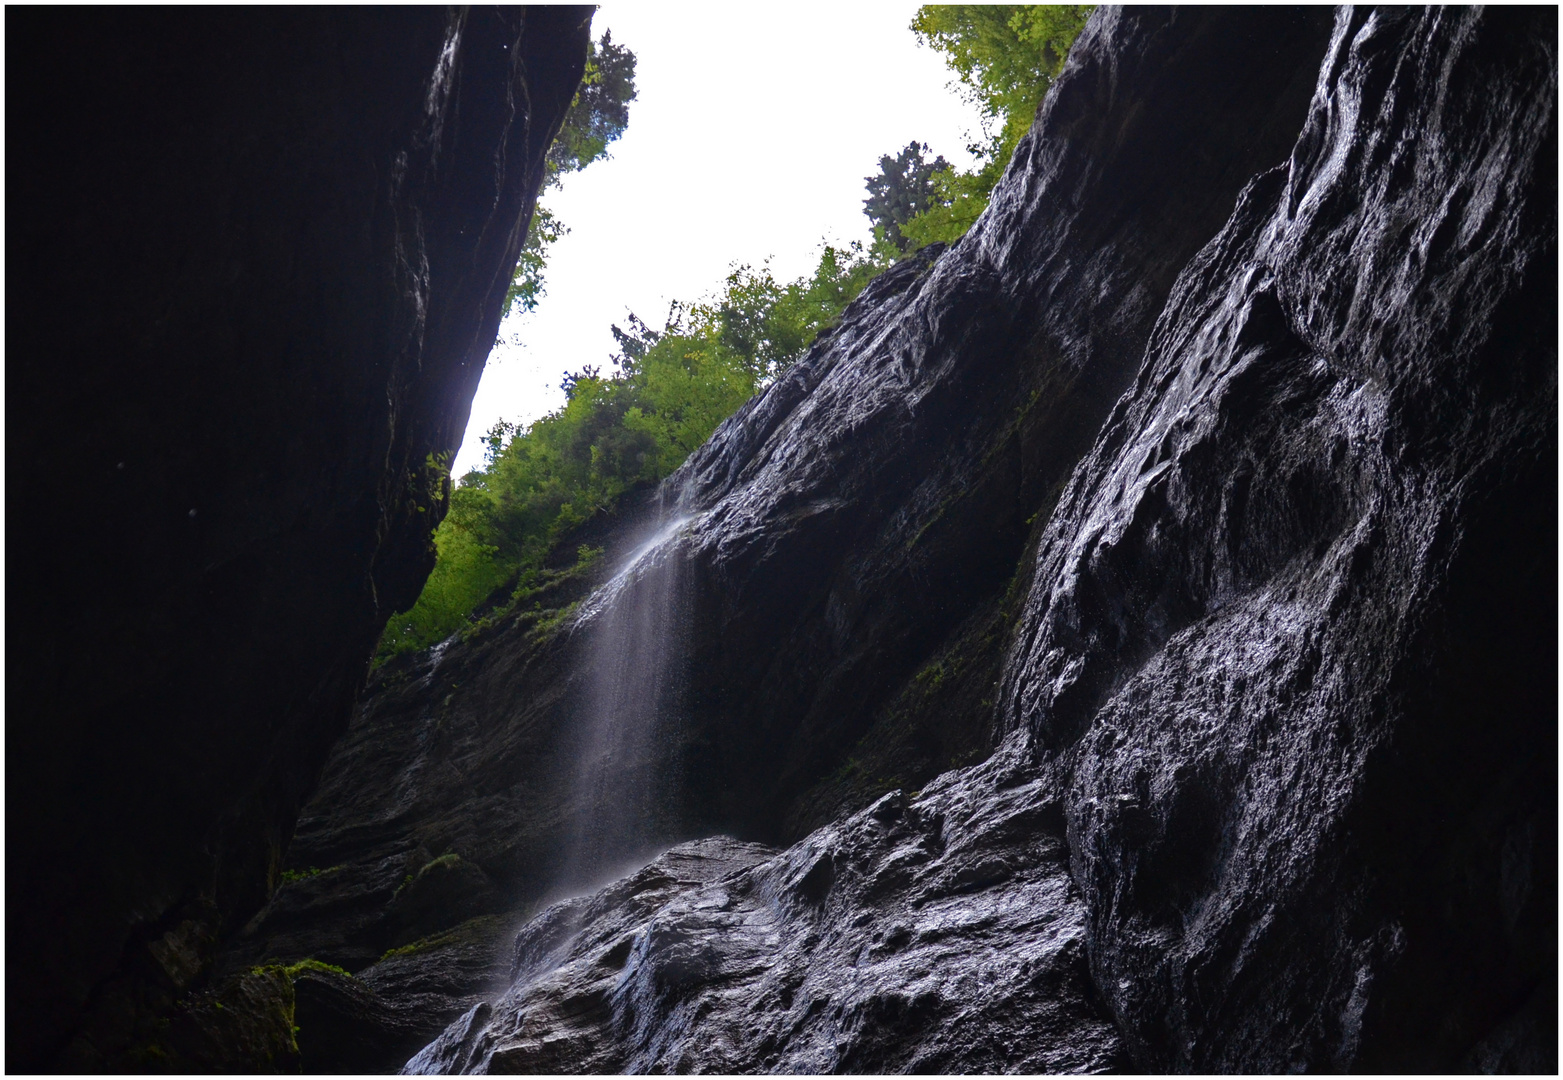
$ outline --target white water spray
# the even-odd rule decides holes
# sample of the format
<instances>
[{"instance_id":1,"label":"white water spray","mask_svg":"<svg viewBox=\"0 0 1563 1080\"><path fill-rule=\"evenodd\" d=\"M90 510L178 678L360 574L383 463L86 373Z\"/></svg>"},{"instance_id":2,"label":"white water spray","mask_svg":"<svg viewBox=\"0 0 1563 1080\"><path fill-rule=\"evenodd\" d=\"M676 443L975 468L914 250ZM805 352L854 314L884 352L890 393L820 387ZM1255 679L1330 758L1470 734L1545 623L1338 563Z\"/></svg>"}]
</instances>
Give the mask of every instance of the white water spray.
<instances>
[{"instance_id":1,"label":"white water spray","mask_svg":"<svg viewBox=\"0 0 1563 1080\"><path fill-rule=\"evenodd\" d=\"M584 689L577 730L573 814L558 885L568 891L595 884L604 872L649 859L676 839L677 817L672 780L677 775L686 683L688 595L684 554L680 539L693 516L678 512L660 517L644 540L623 560L612 578L584 601L571 632L586 635Z\"/></svg>"}]
</instances>

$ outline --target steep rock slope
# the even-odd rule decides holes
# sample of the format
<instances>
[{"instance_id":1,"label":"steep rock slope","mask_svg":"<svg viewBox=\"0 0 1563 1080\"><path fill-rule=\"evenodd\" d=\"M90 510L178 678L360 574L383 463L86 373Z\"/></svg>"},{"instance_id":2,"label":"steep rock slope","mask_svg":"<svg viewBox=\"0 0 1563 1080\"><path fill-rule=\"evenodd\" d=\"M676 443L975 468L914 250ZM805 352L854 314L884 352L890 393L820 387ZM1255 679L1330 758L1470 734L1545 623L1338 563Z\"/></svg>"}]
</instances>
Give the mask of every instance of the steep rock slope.
<instances>
[{"instance_id":1,"label":"steep rock slope","mask_svg":"<svg viewBox=\"0 0 1563 1080\"><path fill-rule=\"evenodd\" d=\"M804 794L859 745L876 758L875 744L947 738L940 730L971 725L959 715L985 711L1004 634L1002 599L1021 571L1029 526L1046 518L1066 479L1140 362L1146 339L1179 270L1220 226L1249 176L1284 159L1300 124L1329 28L1325 11L1105 11L1083 34L979 226L923 274L859 314L697 451L678 479L694 521L685 545L693 581L688 715L684 736L690 818L775 839L793 839L835 801L861 805L876 793L858 786L845 801ZM964 669L973 694L923 726L893 716L892 701L930 663ZM936 774L937 754L927 754L884 771L911 787ZM964 748L969 760L993 745L974 740Z\"/></svg>"},{"instance_id":2,"label":"steep rock slope","mask_svg":"<svg viewBox=\"0 0 1563 1080\"><path fill-rule=\"evenodd\" d=\"M1004 720L1069 778L1067 806L1074 871L1092 914L1092 965L1139 1062L1146 1067L1277 1072L1309 1067L1439 1071L1500 1050L1496 1026L1541 1004L1532 1049L1555 1053L1556 907L1556 13L1395 10L1343 13L1309 118L1287 168L1256 178L1227 226L1180 278L1141 369L1053 516L1004 681Z\"/></svg>"},{"instance_id":3,"label":"steep rock slope","mask_svg":"<svg viewBox=\"0 0 1563 1080\"><path fill-rule=\"evenodd\" d=\"M1185 265L1121 397L1042 525L993 702L1003 744L990 760L826 826L788 850L706 880L681 880L668 864L545 912L518 933L511 989L473 1008L409 1064L411 1071L601 1068L840 1069L1138 1068L1144 1070L1556 1070L1556 12L1548 9L1340 11L1291 160L1255 174L1222 228ZM874 416L910 407L943 370L923 358L1002 290L1003 275L968 272L1028 233L1015 215L1072 175L1045 165L1051 134L1091 98L1071 95L1096 72L1124 72L1170 29L1160 15L1097 14L987 217L902 295L845 321L836 338L720 433L687 467L697 517L673 543L711 586L701 618L741 642L747 618L770 621L769 654L781 656L889 598L857 591L796 632L785 614L817 560L849 565L862 535L831 527L874 493L848 487L853 462L897 461L904 448ZM747 710L732 711L730 727L769 746L780 775L799 759ZM763 603L754 565L780 581L782 596ZM978 343L962 366L999 358ZM871 342L833 352L871 326Z\"/></svg>"},{"instance_id":4,"label":"steep rock slope","mask_svg":"<svg viewBox=\"0 0 1563 1080\"><path fill-rule=\"evenodd\" d=\"M680 721L644 740L600 786L630 790L662 776L661 797L642 809L663 842L723 829L771 842L795 839L842 808L857 810L891 787L915 788L953 764L991 751L994 687L1014 606L1024 595L1026 545L1135 369L1177 273L1226 219L1249 177L1284 161L1301 124L1330 28L1329 12L1104 12L1089 28L981 228L952 252L911 259L876 281L799 366L726 425L669 486L666 516L695 518L669 550L687 585ZM577 767L593 710L593 633L562 612L641 546L658 506L630 507L599 566L565 573L528 610L379 676L300 822L289 865L330 871L286 884L224 962L234 970L269 959L339 963L359 979L298 1008L307 1067L311 1027L354 1030L353 1045L393 1044L421 1020L431 1036L484 991L452 979L438 949L387 955L452 932L503 935L488 918L511 912L506 930L573 869L575 885L604 880L633 849L599 851L600 865L571 868L571 832L597 809ZM424 955L431 984L453 988L439 1006L382 976ZM962 669L931 694L929 661Z\"/></svg>"},{"instance_id":5,"label":"steep rock slope","mask_svg":"<svg viewBox=\"0 0 1563 1080\"><path fill-rule=\"evenodd\" d=\"M641 871L591 897L560 902L516 935L510 992L475 1006L407 1065L408 1072L912 1072L1052 1073L1112 1070L1127 1064L1119 1035L1094 998L1085 961L1086 913L1069 878L1066 853L1044 783L990 764L977 769L989 783L937 784L912 804L898 791L773 858L721 838L676 847ZM683 870L689 860L723 858L702 875Z\"/></svg>"},{"instance_id":6,"label":"steep rock slope","mask_svg":"<svg viewBox=\"0 0 1563 1080\"><path fill-rule=\"evenodd\" d=\"M114 1068L136 1025L202 978L216 942L265 902L295 817L346 720L384 618L414 598L433 560L428 535L444 506L444 473L493 338L551 142L583 72L589 9L369 10L10 12L8 168L8 612L7 1047L13 1068Z\"/></svg>"}]
</instances>

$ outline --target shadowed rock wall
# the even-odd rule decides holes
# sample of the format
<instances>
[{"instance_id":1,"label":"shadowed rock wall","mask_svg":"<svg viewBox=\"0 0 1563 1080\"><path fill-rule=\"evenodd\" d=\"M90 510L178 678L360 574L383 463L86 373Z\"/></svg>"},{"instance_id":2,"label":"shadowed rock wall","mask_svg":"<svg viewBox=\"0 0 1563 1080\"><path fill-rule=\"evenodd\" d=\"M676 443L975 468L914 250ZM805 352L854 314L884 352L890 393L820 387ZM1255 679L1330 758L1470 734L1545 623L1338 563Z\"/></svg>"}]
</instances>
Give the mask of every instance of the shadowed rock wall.
<instances>
[{"instance_id":1,"label":"shadowed rock wall","mask_svg":"<svg viewBox=\"0 0 1563 1080\"><path fill-rule=\"evenodd\" d=\"M460 439L542 177L543 159L583 72L589 9L8 11L7 322L8 615L7 1050L12 1068L115 1068L136 1024L202 978L216 942L266 901L296 815L344 724L385 618L414 599L433 561L428 535L445 507L444 468Z\"/></svg>"}]
</instances>

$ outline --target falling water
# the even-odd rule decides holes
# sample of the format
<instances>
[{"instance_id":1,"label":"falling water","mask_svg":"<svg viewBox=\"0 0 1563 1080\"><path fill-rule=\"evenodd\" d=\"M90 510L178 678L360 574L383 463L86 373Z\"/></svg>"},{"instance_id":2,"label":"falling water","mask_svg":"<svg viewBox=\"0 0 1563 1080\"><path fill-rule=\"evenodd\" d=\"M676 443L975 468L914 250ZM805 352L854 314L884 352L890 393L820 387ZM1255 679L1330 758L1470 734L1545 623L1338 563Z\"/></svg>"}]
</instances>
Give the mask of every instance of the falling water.
<instances>
[{"instance_id":1,"label":"falling water","mask_svg":"<svg viewBox=\"0 0 1563 1080\"><path fill-rule=\"evenodd\" d=\"M584 602L572 633L586 634L584 691L579 719L573 810L558 886L564 891L595 885L613 872L647 860L674 840L677 821L671 777L678 772L678 749L685 690L688 601L685 562L679 539L692 517L676 511L660 515L643 541L619 566L612 579Z\"/></svg>"}]
</instances>

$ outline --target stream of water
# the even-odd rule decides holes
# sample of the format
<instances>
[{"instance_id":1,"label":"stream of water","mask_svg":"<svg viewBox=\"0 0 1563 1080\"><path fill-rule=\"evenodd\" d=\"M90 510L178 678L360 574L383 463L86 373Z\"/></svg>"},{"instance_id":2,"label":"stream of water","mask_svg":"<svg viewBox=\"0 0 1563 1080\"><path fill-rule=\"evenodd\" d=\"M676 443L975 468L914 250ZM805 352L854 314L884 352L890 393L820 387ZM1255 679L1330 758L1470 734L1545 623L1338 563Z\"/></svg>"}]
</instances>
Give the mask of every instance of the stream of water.
<instances>
[{"instance_id":1,"label":"stream of water","mask_svg":"<svg viewBox=\"0 0 1563 1080\"><path fill-rule=\"evenodd\" d=\"M687 672L688 583L680 536L692 518L676 509L660 516L639 545L622 562L611 579L583 602L572 633L586 634L584 689L578 723L571 821L557 886L565 892L581 890L653 857L676 839L677 815L672 780L677 774Z\"/></svg>"}]
</instances>

